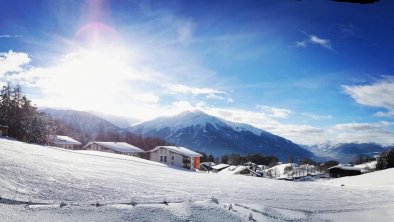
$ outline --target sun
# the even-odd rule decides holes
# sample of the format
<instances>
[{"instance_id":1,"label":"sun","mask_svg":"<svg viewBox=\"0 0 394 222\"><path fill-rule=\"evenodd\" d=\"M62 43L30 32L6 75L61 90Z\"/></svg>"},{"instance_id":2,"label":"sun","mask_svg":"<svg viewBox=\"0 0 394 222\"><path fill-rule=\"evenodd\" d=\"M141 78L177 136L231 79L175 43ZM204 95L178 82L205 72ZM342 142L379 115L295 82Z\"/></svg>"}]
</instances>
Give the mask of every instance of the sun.
<instances>
[{"instance_id":1,"label":"sun","mask_svg":"<svg viewBox=\"0 0 394 222\"><path fill-rule=\"evenodd\" d=\"M86 110L101 109L105 109L105 104L109 104L113 102L118 95L125 95L125 88L131 87L130 82L136 79L140 78L137 71L132 66L132 58L129 50L117 36L117 32L109 27L102 24L95 23L82 27L75 36L72 46L67 54L62 57L52 68L48 69L46 78L40 80L42 85L45 85L46 92L53 98L52 102L61 106L68 105L71 107L79 107Z\"/></svg>"}]
</instances>

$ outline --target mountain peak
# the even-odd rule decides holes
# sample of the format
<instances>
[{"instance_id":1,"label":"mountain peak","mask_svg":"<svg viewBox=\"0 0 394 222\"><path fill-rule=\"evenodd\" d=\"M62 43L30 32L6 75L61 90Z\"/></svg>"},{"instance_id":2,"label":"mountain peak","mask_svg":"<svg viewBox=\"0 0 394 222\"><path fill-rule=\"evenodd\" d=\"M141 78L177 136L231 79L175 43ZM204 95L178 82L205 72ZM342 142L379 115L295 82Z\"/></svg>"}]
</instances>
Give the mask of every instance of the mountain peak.
<instances>
[{"instance_id":1,"label":"mountain peak","mask_svg":"<svg viewBox=\"0 0 394 222\"><path fill-rule=\"evenodd\" d=\"M186 111L174 116L166 117L161 117L135 125L128 129L131 132L145 136L152 136L161 138L177 145L189 147L196 150L219 155L234 153L246 154L249 153L262 153L266 155L275 155L282 161L287 159L289 155L296 157L309 157L313 156L310 152L303 149L290 141L262 130L246 124L230 122L214 116L209 115L202 111L198 110Z\"/></svg>"},{"instance_id":2,"label":"mountain peak","mask_svg":"<svg viewBox=\"0 0 394 222\"><path fill-rule=\"evenodd\" d=\"M193 109L195 110L187 110L182 112L175 116L209 116L208 114L198 109Z\"/></svg>"}]
</instances>

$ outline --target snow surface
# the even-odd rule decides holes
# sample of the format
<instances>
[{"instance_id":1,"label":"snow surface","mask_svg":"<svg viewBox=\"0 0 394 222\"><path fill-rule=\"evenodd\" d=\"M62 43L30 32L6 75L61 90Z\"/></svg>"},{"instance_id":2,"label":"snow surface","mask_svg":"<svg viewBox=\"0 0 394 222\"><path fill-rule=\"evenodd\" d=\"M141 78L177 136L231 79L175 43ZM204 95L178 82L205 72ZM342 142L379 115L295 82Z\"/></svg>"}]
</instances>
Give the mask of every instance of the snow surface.
<instances>
[{"instance_id":1,"label":"snow surface","mask_svg":"<svg viewBox=\"0 0 394 222\"><path fill-rule=\"evenodd\" d=\"M348 177L344 177L333 180L326 181L327 184L336 185L341 186L339 185L352 186L363 186L367 185L370 186L375 186L393 188L394 190L394 168L390 168L392 169L380 170L382 171L377 171L370 173L366 173L358 176Z\"/></svg>"},{"instance_id":2,"label":"snow surface","mask_svg":"<svg viewBox=\"0 0 394 222\"><path fill-rule=\"evenodd\" d=\"M394 169L379 171L354 177L334 179L326 181L302 182L279 181L270 179L238 175L224 175L212 173L200 173L170 168L145 160L139 161L135 158L112 154L99 155L85 152L33 145L10 140L0 139L0 221L245 221L249 218L260 221L394 221Z\"/></svg>"}]
</instances>

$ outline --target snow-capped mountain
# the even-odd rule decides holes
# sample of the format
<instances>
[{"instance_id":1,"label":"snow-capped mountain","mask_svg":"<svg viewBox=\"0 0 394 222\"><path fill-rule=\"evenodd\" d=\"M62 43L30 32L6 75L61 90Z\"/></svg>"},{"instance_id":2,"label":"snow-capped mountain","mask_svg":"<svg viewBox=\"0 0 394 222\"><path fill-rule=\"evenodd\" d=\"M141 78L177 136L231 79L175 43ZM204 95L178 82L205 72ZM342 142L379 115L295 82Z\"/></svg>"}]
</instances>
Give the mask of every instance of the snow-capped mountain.
<instances>
[{"instance_id":1,"label":"snow-capped mountain","mask_svg":"<svg viewBox=\"0 0 394 222\"><path fill-rule=\"evenodd\" d=\"M387 150L384 146L374 143L356 143L358 142L350 143L341 143L328 142L324 143L310 146L302 146L312 152L317 156L327 159L335 159L341 162L350 162L355 160L361 156L362 158L368 157L372 157L377 154L378 154Z\"/></svg>"},{"instance_id":2,"label":"snow-capped mountain","mask_svg":"<svg viewBox=\"0 0 394 222\"><path fill-rule=\"evenodd\" d=\"M246 154L251 153L261 153L267 155L273 155L286 162L290 155L295 159L305 157L312 158L313 154L290 141L262 130L246 124L236 123L224 120L207 114L198 110L196 111L187 111L175 116L167 117L160 117L153 120L137 124L128 129L131 132L145 136L158 137L181 146L186 146L198 151L201 151L215 155L220 155L234 153Z\"/></svg>"}]
</instances>

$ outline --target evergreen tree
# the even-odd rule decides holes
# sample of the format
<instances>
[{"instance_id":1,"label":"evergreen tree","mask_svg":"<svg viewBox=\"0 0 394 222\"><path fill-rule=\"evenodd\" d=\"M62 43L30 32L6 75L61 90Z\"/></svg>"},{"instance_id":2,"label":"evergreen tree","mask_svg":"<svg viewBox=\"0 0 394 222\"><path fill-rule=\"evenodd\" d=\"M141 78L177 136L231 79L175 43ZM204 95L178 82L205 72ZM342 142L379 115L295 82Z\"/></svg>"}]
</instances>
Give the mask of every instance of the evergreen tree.
<instances>
[{"instance_id":1,"label":"evergreen tree","mask_svg":"<svg viewBox=\"0 0 394 222\"><path fill-rule=\"evenodd\" d=\"M0 124L9 126L8 134L9 136L25 142L41 144L48 144L52 142L54 137L54 125L52 119L48 116L38 112L36 107L33 106L26 96L22 95L22 88L18 85L14 87L9 83L3 87L0 96Z\"/></svg>"}]
</instances>

